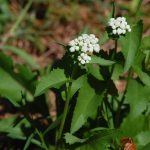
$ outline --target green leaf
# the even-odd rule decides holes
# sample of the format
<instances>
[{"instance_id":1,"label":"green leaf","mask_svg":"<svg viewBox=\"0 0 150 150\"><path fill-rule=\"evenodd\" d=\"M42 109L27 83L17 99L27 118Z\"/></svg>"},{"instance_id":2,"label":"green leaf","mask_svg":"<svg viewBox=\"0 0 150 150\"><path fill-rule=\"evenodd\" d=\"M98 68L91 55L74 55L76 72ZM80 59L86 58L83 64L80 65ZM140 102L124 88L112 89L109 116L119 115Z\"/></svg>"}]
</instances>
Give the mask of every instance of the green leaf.
<instances>
[{"instance_id":1,"label":"green leaf","mask_svg":"<svg viewBox=\"0 0 150 150\"><path fill-rule=\"evenodd\" d=\"M27 150L29 146L31 143L32 138L34 137L34 133L31 133L31 134L28 138L23 149L23 150Z\"/></svg>"},{"instance_id":2,"label":"green leaf","mask_svg":"<svg viewBox=\"0 0 150 150\"><path fill-rule=\"evenodd\" d=\"M73 115L73 116L71 124L71 133L74 133L75 132L83 126L89 117L91 118L92 116L92 119L95 115L97 111L97 109L102 100L102 96L95 93L94 89L91 87L90 86L87 81L85 83L84 81L84 86L82 86L79 92L79 97L78 95L77 101Z\"/></svg>"},{"instance_id":3,"label":"green leaf","mask_svg":"<svg viewBox=\"0 0 150 150\"><path fill-rule=\"evenodd\" d=\"M148 129L148 117L142 113L146 111L150 98L150 94L149 96L150 91L149 87L141 85L141 84L134 80L130 80L128 84L127 92L126 95L125 99L130 105L130 111L128 115L123 121L121 125L122 132L123 130L124 132L124 136L134 137L135 136L140 132Z\"/></svg>"},{"instance_id":4,"label":"green leaf","mask_svg":"<svg viewBox=\"0 0 150 150\"><path fill-rule=\"evenodd\" d=\"M146 85L150 87L150 77L147 73L143 72L141 68L138 66L134 66L134 70L138 75L142 82Z\"/></svg>"},{"instance_id":5,"label":"green leaf","mask_svg":"<svg viewBox=\"0 0 150 150\"><path fill-rule=\"evenodd\" d=\"M2 133L6 133L8 137L13 138L11 139L26 140L27 138L22 129L22 127L26 128L30 128L31 127L29 122L25 119L22 119L16 126L15 123L18 118L15 116L10 116L12 117L1 119L0 120L0 132ZM39 146L40 147L41 147L41 143L39 141L35 139L31 139L31 142L34 144Z\"/></svg>"},{"instance_id":6,"label":"green leaf","mask_svg":"<svg viewBox=\"0 0 150 150\"><path fill-rule=\"evenodd\" d=\"M136 117L142 113L144 111L145 111L150 99L150 88L146 86L142 86L141 84L134 80L130 80L128 84L127 92L126 95L125 99L129 102L131 108L130 115L132 115L132 117Z\"/></svg>"},{"instance_id":7,"label":"green leaf","mask_svg":"<svg viewBox=\"0 0 150 150\"><path fill-rule=\"evenodd\" d=\"M149 150L150 146L150 143L149 143L141 149L139 150Z\"/></svg>"},{"instance_id":8,"label":"green leaf","mask_svg":"<svg viewBox=\"0 0 150 150\"><path fill-rule=\"evenodd\" d=\"M136 143L138 143L138 145L143 145L144 146L148 144L149 142L150 144L150 130L146 131L144 131L139 133L135 138L136 139Z\"/></svg>"},{"instance_id":9,"label":"green leaf","mask_svg":"<svg viewBox=\"0 0 150 150\"><path fill-rule=\"evenodd\" d=\"M21 129L21 127L23 124L25 128L30 127L30 126L29 122L25 119L22 119L18 124L14 126L15 122L17 118L18 117L14 116L12 117L11 117L3 119L0 120L0 132L7 133L7 137L8 136L15 139L15 138L22 139L26 138L24 134Z\"/></svg>"},{"instance_id":10,"label":"green leaf","mask_svg":"<svg viewBox=\"0 0 150 150\"><path fill-rule=\"evenodd\" d=\"M142 41L140 49L145 51L146 50L150 50L150 35L145 37L142 39Z\"/></svg>"},{"instance_id":11,"label":"green leaf","mask_svg":"<svg viewBox=\"0 0 150 150\"><path fill-rule=\"evenodd\" d=\"M98 64L102 66L107 66L112 65L116 62L109 60L104 59L100 57L98 57L93 55L91 61L90 60L89 64Z\"/></svg>"},{"instance_id":12,"label":"green leaf","mask_svg":"<svg viewBox=\"0 0 150 150\"><path fill-rule=\"evenodd\" d=\"M101 36L99 43L100 41L100 45L102 45L106 43L109 39L107 32L105 32L102 37Z\"/></svg>"},{"instance_id":13,"label":"green leaf","mask_svg":"<svg viewBox=\"0 0 150 150\"><path fill-rule=\"evenodd\" d=\"M142 64L145 57L145 56L140 50L138 54L136 57L136 59L133 65L132 65L134 70L137 74L138 76L145 85L150 86L150 79L149 75L142 70Z\"/></svg>"},{"instance_id":14,"label":"green leaf","mask_svg":"<svg viewBox=\"0 0 150 150\"><path fill-rule=\"evenodd\" d=\"M83 86L84 86L83 83L87 80L87 76L85 75L83 75L81 76L72 82L70 94L70 98L72 98L73 95Z\"/></svg>"},{"instance_id":15,"label":"green leaf","mask_svg":"<svg viewBox=\"0 0 150 150\"><path fill-rule=\"evenodd\" d=\"M123 74L123 69L122 65L118 64L117 63L114 67L113 73L111 77L112 81L113 79L114 81L119 79L119 76Z\"/></svg>"},{"instance_id":16,"label":"green leaf","mask_svg":"<svg viewBox=\"0 0 150 150\"><path fill-rule=\"evenodd\" d=\"M119 137L121 133L120 134L120 130L112 129L104 129L96 132L92 135L91 136L87 141L76 149L77 150L107 150L110 145L112 144L115 139Z\"/></svg>"},{"instance_id":17,"label":"green leaf","mask_svg":"<svg viewBox=\"0 0 150 150\"><path fill-rule=\"evenodd\" d=\"M7 45L6 45L2 47L2 50L7 51L11 51L22 58L25 62L35 69L38 69L39 67L39 66L30 55L25 52L25 50L15 47Z\"/></svg>"},{"instance_id":18,"label":"green leaf","mask_svg":"<svg viewBox=\"0 0 150 150\"><path fill-rule=\"evenodd\" d=\"M83 143L87 140L85 139L81 139L75 136L70 133L65 133L64 140L65 138L66 143L70 144L71 145L72 144L79 143Z\"/></svg>"},{"instance_id":19,"label":"green leaf","mask_svg":"<svg viewBox=\"0 0 150 150\"><path fill-rule=\"evenodd\" d=\"M60 123L62 118L62 115L60 115L54 122L50 124L48 128L44 131L43 136L45 136L50 130L54 129L59 126Z\"/></svg>"},{"instance_id":20,"label":"green leaf","mask_svg":"<svg viewBox=\"0 0 150 150\"><path fill-rule=\"evenodd\" d=\"M9 99L13 105L18 106L19 106L18 102L21 102L22 96L22 92L26 92L27 94L27 100L31 101L33 100L33 96L30 90L25 87L25 86L16 75L16 74L13 69L13 67L12 60L8 57L2 53L0 53L0 61L1 59L0 68L0 86L0 94L1 96Z\"/></svg>"},{"instance_id":21,"label":"green leaf","mask_svg":"<svg viewBox=\"0 0 150 150\"><path fill-rule=\"evenodd\" d=\"M45 92L47 89L58 86L58 85L60 86L64 84L64 83L68 81L68 80L65 75L64 72L64 70L60 69L54 69L54 70L47 74L48 75L43 76L41 80L39 82L36 88L35 95L36 96L38 96Z\"/></svg>"},{"instance_id":22,"label":"green leaf","mask_svg":"<svg viewBox=\"0 0 150 150\"><path fill-rule=\"evenodd\" d=\"M103 77L100 72L100 67L98 65L94 64L95 65L91 64L88 64L87 67L88 69L88 73L95 77L96 79L100 80L104 80Z\"/></svg>"},{"instance_id":23,"label":"green leaf","mask_svg":"<svg viewBox=\"0 0 150 150\"><path fill-rule=\"evenodd\" d=\"M132 30L129 34L128 32L126 36L121 38L120 40L122 48L122 51L126 60L124 68L124 72L127 72L130 68L134 62L135 61L135 57L139 49L141 42L143 28L143 24L142 21L139 21L132 29Z\"/></svg>"},{"instance_id":24,"label":"green leaf","mask_svg":"<svg viewBox=\"0 0 150 150\"><path fill-rule=\"evenodd\" d=\"M130 137L134 138L136 135L144 130L147 130L148 128L148 120L146 116L142 115L140 115L136 117L132 117L132 115L128 115L128 117L126 117L123 121L121 125L121 127L120 127L123 132L123 136L126 137Z\"/></svg>"}]
</instances>

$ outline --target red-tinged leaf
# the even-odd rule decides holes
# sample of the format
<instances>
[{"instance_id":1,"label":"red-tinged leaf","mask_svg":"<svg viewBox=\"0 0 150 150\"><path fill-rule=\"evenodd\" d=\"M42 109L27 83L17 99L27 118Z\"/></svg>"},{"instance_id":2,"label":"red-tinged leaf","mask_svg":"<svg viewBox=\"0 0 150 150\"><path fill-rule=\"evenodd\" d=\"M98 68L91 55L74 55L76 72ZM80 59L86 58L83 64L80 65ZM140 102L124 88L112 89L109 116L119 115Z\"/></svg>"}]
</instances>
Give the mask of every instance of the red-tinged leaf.
<instances>
[{"instance_id":1,"label":"red-tinged leaf","mask_svg":"<svg viewBox=\"0 0 150 150\"><path fill-rule=\"evenodd\" d=\"M121 143L123 150L136 150L136 146L133 142L132 139L127 137L128 138L123 138L121 139Z\"/></svg>"}]
</instances>

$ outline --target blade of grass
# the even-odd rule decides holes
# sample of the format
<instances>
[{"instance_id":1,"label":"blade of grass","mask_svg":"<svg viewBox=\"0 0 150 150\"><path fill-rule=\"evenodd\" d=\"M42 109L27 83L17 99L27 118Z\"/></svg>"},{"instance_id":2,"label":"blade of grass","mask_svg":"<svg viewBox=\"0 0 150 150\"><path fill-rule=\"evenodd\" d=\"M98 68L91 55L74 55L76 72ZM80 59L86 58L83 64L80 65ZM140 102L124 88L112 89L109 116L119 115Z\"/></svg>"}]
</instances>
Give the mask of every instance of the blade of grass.
<instances>
[{"instance_id":1,"label":"blade of grass","mask_svg":"<svg viewBox=\"0 0 150 150\"><path fill-rule=\"evenodd\" d=\"M32 133L28 138L26 143L25 144L24 148L23 149L23 150L27 150L27 149L31 143L31 141L34 135L34 133Z\"/></svg>"}]
</instances>

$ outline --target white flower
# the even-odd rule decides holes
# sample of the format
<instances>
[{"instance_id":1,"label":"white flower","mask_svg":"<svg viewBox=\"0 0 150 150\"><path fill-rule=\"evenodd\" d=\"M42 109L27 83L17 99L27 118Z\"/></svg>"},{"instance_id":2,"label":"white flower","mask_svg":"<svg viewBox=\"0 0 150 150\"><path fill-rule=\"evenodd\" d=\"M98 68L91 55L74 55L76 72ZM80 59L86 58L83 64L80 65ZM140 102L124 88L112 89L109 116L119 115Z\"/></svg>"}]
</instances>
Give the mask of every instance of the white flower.
<instances>
[{"instance_id":1,"label":"white flower","mask_svg":"<svg viewBox=\"0 0 150 150\"><path fill-rule=\"evenodd\" d=\"M69 42L68 46L69 45L70 46L69 51L71 52L74 59L76 58L79 64L82 65L88 63L91 59L91 55L94 53L92 52L99 53L100 49L100 47L98 43L99 39L94 36L96 35L92 34L88 35L89 34L82 34L82 35Z\"/></svg>"},{"instance_id":2,"label":"white flower","mask_svg":"<svg viewBox=\"0 0 150 150\"><path fill-rule=\"evenodd\" d=\"M75 52L75 47L71 47L69 50L71 51L69 52Z\"/></svg>"},{"instance_id":3,"label":"white flower","mask_svg":"<svg viewBox=\"0 0 150 150\"><path fill-rule=\"evenodd\" d=\"M112 29L112 34L117 35L125 34L127 32L131 32L131 28L129 24L128 26L128 22L127 24L126 19L125 17L118 17L115 19L116 18L111 18L108 23L108 24Z\"/></svg>"},{"instance_id":4,"label":"white flower","mask_svg":"<svg viewBox=\"0 0 150 150\"><path fill-rule=\"evenodd\" d=\"M83 46L84 42L83 44L83 41L80 41L79 44L79 46Z\"/></svg>"},{"instance_id":5,"label":"white flower","mask_svg":"<svg viewBox=\"0 0 150 150\"><path fill-rule=\"evenodd\" d=\"M123 29L119 28L117 30L118 35L122 34L122 30Z\"/></svg>"},{"instance_id":6,"label":"white flower","mask_svg":"<svg viewBox=\"0 0 150 150\"><path fill-rule=\"evenodd\" d=\"M95 35L94 34L90 34L90 37L95 38Z\"/></svg>"},{"instance_id":7,"label":"white flower","mask_svg":"<svg viewBox=\"0 0 150 150\"><path fill-rule=\"evenodd\" d=\"M128 32L131 32L131 28L130 29L129 27Z\"/></svg>"},{"instance_id":8,"label":"white flower","mask_svg":"<svg viewBox=\"0 0 150 150\"><path fill-rule=\"evenodd\" d=\"M78 39L80 41L83 39L82 36L79 36Z\"/></svg>"},{"instance_id":9,"label":"white flower","mask_svg":"<svg viewBox=\"0 0 150 150\"><path fill-rule=\"evenodd\" d=\"M87 46L83 46L81 50L83 52L87 52L88 47Z\"/></svg>"},{"instance_id":10,"label":"white flower","mask_svg":"<svg viewBox=\"0 0 150 150\"><path fill-rule=\"evenodd\" d=\"M116 34L117 32L117 30L113 30L113 34Z\"/></svg>"},{"instance_id":11,"label":"white flower","mask_svg":"<svg viewBox=\"0 0 150 150\"><path fill-rule=\"evenodd\" d=\"M75 41L73 40L69 42L69 46L74 46L75 45Z\"/></svg>"},{"instance_id":12,"label":"white flower","mask_svg":"<svg viewBox=\"0 0 150 150\"><path fill-rule=\"evenodd\" d=\"M114 24L116 27L116 28L120 26L121 22L118 20L116 20Z\"/></svg>"},{"instance_id":13,"label":"white flower","mask_svg":"<svg viewBox=\"0 0 150 150\"><path fill-rule=\"evenodd\" d=\"M126 25L126 29L130 29L130 26L128 25Z\"/></svg>"},{"instance_id":14,"label":"white flower","mask_svg":"<svg viewBox=\"0 0 150 150\"><path fill-rule=\"evenodd\" d=\"M95 44L94 47L94 51L98 53L100 50L100 46L97 44Z\"/></svg>"},{"instance_id":15,"label":"white flower","mask_svg":"<svg viewBox=\"0 0 150 150\"><path fill-rule=\"evenodd\" d=\"M75 46L75 50L78 51L79 51L79 46Z\"/></svg>"},{"instance_id":16,"label":"white flower","mask_svg":"<svg viewBox=\"0 0 150 150\"><path fill-rule=\"evenodd\" d=\"M73 40L77 43L79 42L78 39Z\"/></svg>"},{"instance_id":17,"label":"white flower","mask_svg":"<svg viewBox=\"0 0 150 150\"><path fill-rule=\"evenodd\" d=\"M126 32L126 30L122 30L122 33L125 34Z\"/></svg>"},{"instance_id":18,"label":"white flower","mask_svg":"<svg viewBox=\"0 0 150 150\"><path fill-rule=\"evenodd\" d=\"M126 27L127 26L123 23L121 23L120 26L120 28L125 29Z\"/></svg>"},{"instance_id":19,"label":"white flower","mask_svg":"<svg viewBox=\"0 0 150 150\"><path fill-rule=\"evenodd\" d=\"M81 64L85 64L85 60L82 59L80 62Z\"/></svg>"},{"instance_id":20,"label":"white flower","mask_svg":"<svg viewBox=\"0 0 150 150\"><path fill-rule=\"evenodd\" d=\"M117 28L114 24L112 27L112 29L116 29Z\"/></svg>"}]
</instances>

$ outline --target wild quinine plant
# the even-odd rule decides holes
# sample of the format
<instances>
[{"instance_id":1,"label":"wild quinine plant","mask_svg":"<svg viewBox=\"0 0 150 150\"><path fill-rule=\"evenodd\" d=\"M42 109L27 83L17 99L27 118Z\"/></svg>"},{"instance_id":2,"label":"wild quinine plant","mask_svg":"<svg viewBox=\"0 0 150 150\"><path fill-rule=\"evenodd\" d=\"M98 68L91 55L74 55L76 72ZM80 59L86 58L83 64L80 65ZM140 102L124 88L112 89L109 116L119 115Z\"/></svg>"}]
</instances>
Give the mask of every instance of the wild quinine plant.
<instances>
[{"instance_id":1,"label":"wild quinine plant","mask_svg":"<svg viewBox=\"0 0 150 150\"><path fill-rule=\"evenodd\" d=\"M29 75L25 82L33 81L34 86L30 86L30 90L24 89L16 84L16 88L21 91L25 91L26 94L17 93L14 98L10 91L9 94L1 90L0 89L0 94L12 101L17 97L17 101L12 103L17 107L23 108L24 120L24 129L26 126L26 130L30 128L30 135L20 131L22 123L16 126L19 130L18 133L21 140L27 140L24 149L27 149L31 143L36 145L46 150L50 149L61 150L65 150L69 149L74 150L125 150L129 149L148 150L150 143L149 137L150 133L149 114L150 116L150 79L149 75L150 71L147 66L148 62L148 54L150 47L147 41L150 39L149 36L142 39L143 27L142 20L131 26L127 23L127 19L124 17L115 17L113 12L112 18L108 22L106 29L108 36L106 42L110 39L114 41L114 48L106 52L102 49L99 49L104 46L100 44L103 37L99 39L93 34L82 34L72 40L67 45L63 45L66 51L64 57L60 60L55 62L50 69L45 74L41 75L41 79L36 83L36 89L34 83L35 75L26 68L20 67L18 75L23 78L21 72L25 72ZM50 89L56 93L57 115L57 119L53 121L47 117L43 118L49 122L48 127L41 128L38 121L33 120L28 113L30 104L32 102L41 99L43 101ZM121 92L116 83L116 81L125 84L125 88ZM6 130L5 132L11 137L14 130ZM7 75L4 71L5 67L1 65L0 71ZM42 108L46 109L46 106L40 104L39 110ZM18 102L20 97L22 97L22 101ZM10 72L11 67L7 66ZM0 55L1 59L5 57ZM12 81L11 77L8 82ZM4 60L3 64L7 62ZM35 94L33 94L35 89Z\"/></svg>"}]
</instances>

